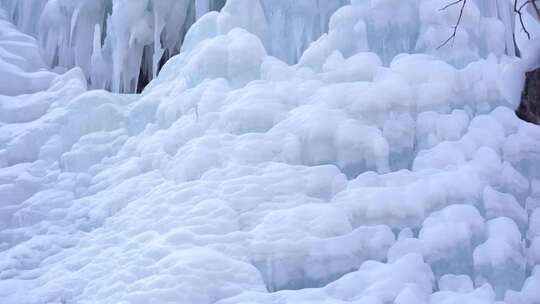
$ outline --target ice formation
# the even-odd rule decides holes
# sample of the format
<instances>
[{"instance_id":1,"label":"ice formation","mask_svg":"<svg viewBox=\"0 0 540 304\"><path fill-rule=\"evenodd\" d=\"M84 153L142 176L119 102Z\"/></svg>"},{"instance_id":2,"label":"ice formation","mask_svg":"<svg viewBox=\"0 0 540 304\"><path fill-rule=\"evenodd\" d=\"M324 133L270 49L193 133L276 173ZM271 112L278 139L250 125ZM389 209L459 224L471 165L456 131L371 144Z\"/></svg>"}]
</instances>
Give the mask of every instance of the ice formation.
<instances>
[{"instance_id":1,"label":"ice formation","mask_svg":"<svg viewBox=\"0 0 540 304\"><path fill-rule=\"evenodd\" d=\"M10 0L3 0L2 5L20 29L24 32L37 38L44 51L44 57L49 67L70 68L77 66L83 70L92 88L99 89L109 89L115 92L134 92L144 84L145 80L155 78L164 61L180 52L185 35L193 22L208 12L223 9L219 19L219 25L213 28L219 32L224 34L234 27L258 27L257 32L270 53L290 63L295 62L309 44L327 30L328 21L333 12L345 4L347 0L314 1L310 0L294 1L279 1L273 0L234 2L226 5L226 0ZM193 31L197 39L206 38L204 33ZM213 19L211 14L204 19Z\"/></svg>"},{"instance_id":2,"label":"ice formation","mask_svg":"<svg viewBox=\"0 0 540 304\"><path fill-rule=\"evenodd\" d=\"M540 127L520 121L514 114L523 70L540 64L537 51L540 31L531 26L532 42L515 37L523 57L516 58L512 31L514 21L509 0L468 1L454 44L438 47L448 36L459 12L459 5L442 10L445 0L299 0L166 1L162 0L67 1L2 0L0 16L0 304L81 303L195 303L199 304L298 303L415 304L478 303L539 304L540 292ZM141 74L153 79L140 94L117 94L136 90Z\"/></svg>"}]
</instances>

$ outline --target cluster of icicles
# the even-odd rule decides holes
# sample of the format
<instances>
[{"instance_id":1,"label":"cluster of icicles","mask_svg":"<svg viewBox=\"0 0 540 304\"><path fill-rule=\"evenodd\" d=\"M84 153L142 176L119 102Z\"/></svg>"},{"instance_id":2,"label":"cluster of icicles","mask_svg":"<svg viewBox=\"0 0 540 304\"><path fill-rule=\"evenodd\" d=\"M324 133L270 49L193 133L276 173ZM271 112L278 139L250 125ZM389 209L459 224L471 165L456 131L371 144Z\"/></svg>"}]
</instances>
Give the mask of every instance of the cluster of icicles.
<instances>
[{"instance_id":1,"label":"cluster of icicles","mask_svg":"<svg viewBox=\"0 0 540 304\"><path fill-rule=\"evenodd\" d=\"M84 71L90 87L96 89L104 89L120 93L129 93L140 91L151 79L155 78L161 67L167 59L181 52L185 35L193 23L208 12L221 10L225 5L227 0L18 0L7 0L1 2L15 24L23 31L36 37L43 48L46 61L50 67L61 71L77 66ZM304 34L294 38L290 49L276 48L273 55L289 63L295 62L310 43L326 31L329 18L336 10L349 1L341 0L317 1L315 6L311 0L287 1L263 0L260 5L268 23L275 23L273 35L269 34L265 46L271 50L272 44L276 44L288 27L295 26L308 29Z\"/></svg>"}]
</instances>

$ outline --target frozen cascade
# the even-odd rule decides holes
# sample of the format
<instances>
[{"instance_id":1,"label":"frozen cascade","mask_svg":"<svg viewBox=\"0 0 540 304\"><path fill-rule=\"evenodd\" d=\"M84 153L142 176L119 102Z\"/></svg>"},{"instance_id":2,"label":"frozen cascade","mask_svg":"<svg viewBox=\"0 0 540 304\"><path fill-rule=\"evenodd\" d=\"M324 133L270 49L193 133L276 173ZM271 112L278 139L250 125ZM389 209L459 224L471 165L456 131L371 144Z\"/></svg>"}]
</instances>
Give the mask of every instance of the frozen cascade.
<instances>
[{"instance_id":1,"label":"frozen cascade","mask_svg":"<svg viewBox=\"0 0 540 304\"><path fill-rule=\"evenodd\" d=\"M540 129L515 117L516 99L506 97L519 93L519 71L538 63L537 42L540 30L530 28L534 39L521 50L524 58L513 57L507 29L512 22L505 1L469 1L454 44L437 48L448 37L460 7L441 10L444 0L273 1L269 0L189 1L130 0L100 1L3 1L0 13L0 304L80 303L285 304L301 303L412 304L483 303L538 304L540 295ZM116 91L134 91L140 78L156 76L140 94L125 94L89 89L87 84ZM39 15L44 28L34 27ZM47 69L53 63L66 66Z\"/></svg>"},{"instance_id":2,"label":"frozen cascade","mask_svg":"<svg viewBox=\"0 0 540 304\"><path fill-rule=\"evenodd\" d=\"M6 0L2 3L20 29L38 38L45 51L45 57L50 67L68 68L79 66L85 72L92 88L103 88L118 92L134 92L156 76L163 62L180 51L185 34L194 21L210 11L218 11L227 4L225 0L143 0L125 1L121 0L71 1L47 0L30 1ZM347 57L357 50L372 51L379 54L384 64L389 64L392 58L399 53L430 52L445 58L455 58L449 61L461 67L480 56L485 58L490 52L514 54L514 45L511 33L504 28L514 28L510 4L505 0L475 0L479 7L468 5L466 13L476 17L461 26L454 43L468 47L457 53L453 47L438 49L441 37L450 35L449 29L453 26L456 9L452 8L442 13L438 10L446 4L444 0L423 1L411 0L400 1L396 9L396 1L379 1L353 0L354 8L343 8L341 14L347 14L354 18L346 22L355 22L354 31L360 33L330 33L321 40L328 40L332 36L346 34L357 38L355 48L341 51ZM346 0L314 1L260 0L254 1L230 1L218 18L206 16L201 29L193 31L200 40L213 31L226 32L232 27L240 26L259 36L269 54L290 64L297 62L309 45L328 30L328 23L333 13L350 1ZM339 31L341 25L330 23L330 30ZM101 45L92 42L95 35L101 39ZM424 12L422 16L440 16L420 19L419 11ZM246 12L246 6L259 11ZM210 18L219 23L207 28L211 24ZM387 10L394 10L395 14L387 14ZM484 37L500 37L500 39L488 39Z\"/></svg>"},{"instance_id":3,"label":"frozen cascade","mask_svg":"<svg viewBox=\"0 0 540 304\"><path fill-rule=\"evenodd\" d=\"M119 92L135 92L140 77L151 78L156 75L160 60L178 53L185 33L196 17L209 11L221 8L224 0L181 0L177 1L157 0L136 0L132 1L112 0L97 0L93 1L75 0L71 1L45 0L29 1L7 0L2 2L3 7L9 12L16 25L26 32L37 37L43 47L49 66L66 68L79 67L84 71L93 88L104 88ZM98 33L101 41L99 48L92 38ZM109 74L96 67L111 66ZM101 62L95 62L96 58L100 58Z\"/></svg>"},{"instance_id":4,"label":"frozen cascade","mask_svg":"<svg viewBox=\"0 0 540 304\"><path fill-rule=\"evenodd\" d=\"M179 53L186 32L194 21L210 11L220 10L225 4L226 0L135 0L131 1L115 0L75 1L41 0L32 1L6 0L1 3L17 26L27 33L35 36L43 47L49 66L67 68L78 66L85 72L92 88L103 88L118 92L133 92L147 81L154 78L165 60ZM309 44L327 30L328 20L335 10L347 3L346 0L317 1L314 6L313 0L287 1L264 0L260 7L262 14L258 16L258 22L265 23L267 37L263 40L269 53L290 63L294 63ZM95 35L101 38L101 45L92 42ZM236 18L235 12L230 12Z\"/></svg>"}]
</instances>

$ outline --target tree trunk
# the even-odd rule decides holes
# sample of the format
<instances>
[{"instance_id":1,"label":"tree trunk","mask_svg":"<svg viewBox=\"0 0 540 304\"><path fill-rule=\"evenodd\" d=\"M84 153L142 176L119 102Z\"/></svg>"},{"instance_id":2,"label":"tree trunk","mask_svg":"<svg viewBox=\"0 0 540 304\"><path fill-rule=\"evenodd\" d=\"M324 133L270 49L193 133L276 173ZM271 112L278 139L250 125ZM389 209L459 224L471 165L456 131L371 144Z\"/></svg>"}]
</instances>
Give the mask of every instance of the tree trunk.
<instances>
[{"instance_id":1,"label":"tree trunk","mask_svg":"<svg viewBox=\"0 0 540 304\"><path fill-rule=\"evenodd\" d=\"M540 68L526 73L526 79L524 88L522 93L520 105L516 111L517 116L523 120L532 123L540 125Z\"/></svg>"}]
</instances>

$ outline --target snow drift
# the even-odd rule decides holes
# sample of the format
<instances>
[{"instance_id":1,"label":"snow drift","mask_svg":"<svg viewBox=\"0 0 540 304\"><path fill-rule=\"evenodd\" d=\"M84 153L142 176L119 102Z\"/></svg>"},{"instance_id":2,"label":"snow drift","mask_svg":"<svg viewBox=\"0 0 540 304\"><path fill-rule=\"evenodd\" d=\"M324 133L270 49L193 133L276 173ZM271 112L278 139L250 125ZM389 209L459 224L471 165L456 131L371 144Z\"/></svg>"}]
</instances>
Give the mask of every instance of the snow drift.
<instances>
[{"instance_id":1,"label":"snow drift","mask_svg":"<svg viewBox=\"0 0 540 304\"><path fill-rule=\"evenodd\" d=\"M513 56L513 43L508 42L510 18L506 1L470 1L454 44L439 48L453 26L459 7L440 10L446 1L423 0L283 1L229 0L218 13L219 1L56 1L2 1L20 30L37 35L37 42L2 19L0 42L1 71L22 73L21 80L0 90L0 298L2 303L411 303L480 303L537 304L540 293L540 129L514 116L515 101L504 97L516 89L506 82L510 70L524 63ZM101 90L88 90L87 85L119 91L134 91L140 70L154 77L164 52L175 53L141 94L118 94ZM172 31L192 13L198 19L186 32ZM60 67L79 66L67 71L48 72L45 68L52 57ZM44 28L27 21L39 15ZM39 43L46 59L39 59Z\"/></svg>"}]
</instances>

